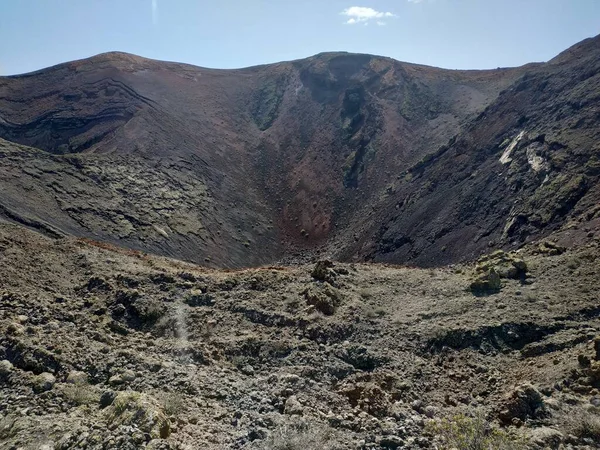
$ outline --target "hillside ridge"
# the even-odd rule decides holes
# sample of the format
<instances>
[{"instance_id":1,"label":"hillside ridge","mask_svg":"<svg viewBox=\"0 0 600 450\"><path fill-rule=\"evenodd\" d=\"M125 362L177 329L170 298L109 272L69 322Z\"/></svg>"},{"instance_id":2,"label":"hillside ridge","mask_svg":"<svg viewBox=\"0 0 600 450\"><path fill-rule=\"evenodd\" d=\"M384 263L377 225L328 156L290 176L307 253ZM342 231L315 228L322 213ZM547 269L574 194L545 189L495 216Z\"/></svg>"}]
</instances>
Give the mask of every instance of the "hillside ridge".
<instances>
[{"instance_id":1,"label":"hillside ridge","mask_svg":"<svg viewBox=\"0 0 600 450\"><path fill-rule=\"evenodd\" d=\"M575 205L593 205L595 172L593 158L596 120L593 107L600 39L596 37L575 46L548 62L513 68L476 71L450 70L399 62L387 57L333 52L298 60L234 70L207 69L189 65L152 60L120 52L105 53L21 76L0 78L0 135L6 163L0 183L10 209L78 236L102 240L127 247L223 267L269 264L296 255L325 255L346 260L368 260L427 265L445 264L474 258L490 246L509 249L553 232L571 221L596 216L595 210L576 210ZM582 187L564 195L569 206L543 206L562 211L541 220L526 219L539 205L529 204L524 212L502 208L490 216L488 208L524 184L523 198L548 190L545 183L566 184L583 176ZM499 163L501 150L523 131L528 134L515 143L514 155L537 159L549 181L536 184L517 157L509 164ZM576 126L560 127L564 116L555 98L564 98ZM490 175L508 169L512 180L506 185ZM574 164L558 162L577 153ZM481 192L488 192L488 199L477 200ZM553 202L550 192L540 202ZM452 212L441 207L439 201L451 206ZM534 152L530 145L542 143ZM41 166L52 163L52 171Z\"/></svg>"}]
</instances>

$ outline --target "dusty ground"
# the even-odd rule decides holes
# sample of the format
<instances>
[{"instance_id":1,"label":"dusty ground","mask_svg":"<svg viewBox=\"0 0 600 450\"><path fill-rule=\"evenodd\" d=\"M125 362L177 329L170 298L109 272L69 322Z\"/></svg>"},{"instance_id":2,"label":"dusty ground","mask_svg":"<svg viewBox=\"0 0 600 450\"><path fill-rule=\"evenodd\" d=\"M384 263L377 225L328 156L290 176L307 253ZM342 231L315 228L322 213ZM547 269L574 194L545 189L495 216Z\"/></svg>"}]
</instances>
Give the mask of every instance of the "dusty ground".
<instances>
[{"instance_id":1,"label":"dusty ground","mask_svg":"<svg viewBox=\"0 0 600 450\"><path fill-rule=\"evenodd\" d=\"M588 420L593 431L599 419L594 405L600 405L600 371L594 359L593 339L599 335L599 239L576 229L559 236L574 247L559 255L535 243L515 254L527 263L529 274L522 280L503 279L500 292L476 297L469 289L474 265L458 265L440 269L421 269L369 264L340 264L313 274L314 264L235 271L220 271L73 238L51 239L15 225L1 224L0 233L0 449L76 448L289 449L445 448L438 426L443 418L479 414L511 440L514 449L523 442L532 448L597 448L599 436L576 426Z\"/></svg>"}]
</instances>

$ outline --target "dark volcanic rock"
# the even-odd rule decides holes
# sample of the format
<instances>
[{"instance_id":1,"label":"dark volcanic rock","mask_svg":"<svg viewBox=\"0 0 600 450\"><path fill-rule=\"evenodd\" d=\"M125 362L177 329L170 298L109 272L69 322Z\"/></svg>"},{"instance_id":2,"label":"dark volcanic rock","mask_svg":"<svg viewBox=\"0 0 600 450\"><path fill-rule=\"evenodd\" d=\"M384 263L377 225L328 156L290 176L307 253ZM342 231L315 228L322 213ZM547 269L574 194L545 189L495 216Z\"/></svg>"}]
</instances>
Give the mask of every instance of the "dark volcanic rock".
<instances>
[{"instance_id":1,"label":"dark volcanic rock","mask_svg":"<svg viewBox=\"0 0 600 450\"><path fill-rule=\"evenodd\" d=\"M598 37L580 43L547 63L487 71L448 71L367 55L325 53L303 60L230 71L156 61L121 53L109 53L24 75L0 78L0 156L3 162L0 172L0 216L57 238L69 234L141 252L149 252L221 267L260 266L305 252L322 253L346 260L364 260L432 266L472 259L492 248L510 248L551 233L568 223L598 219L599 183L597 94L600 84L600 41Z\"/></svg>"}]
</instances>

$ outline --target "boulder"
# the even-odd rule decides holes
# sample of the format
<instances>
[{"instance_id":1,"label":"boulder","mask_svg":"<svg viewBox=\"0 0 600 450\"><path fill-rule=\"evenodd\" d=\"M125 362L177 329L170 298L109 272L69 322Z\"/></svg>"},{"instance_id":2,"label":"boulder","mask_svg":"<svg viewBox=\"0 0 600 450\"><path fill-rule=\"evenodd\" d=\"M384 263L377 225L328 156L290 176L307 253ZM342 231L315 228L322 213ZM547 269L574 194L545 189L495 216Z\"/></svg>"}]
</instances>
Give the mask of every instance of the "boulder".
<instances>
[{"instance_id":1,"label":"boulder","mask_svg":"<svg viewBox=\"0 0 600 450\"><path fill-rule=\"evenodd\" d=\"M530 442L539 447L544 449L548 448L553 449L558 449L563 439L563 434L559 431L553 428L547 427L540 427L538 428L533 428L530 433Z\"/></svg>"},{"instance_id":2,"label":"boulder","mask_svg":"<svg viewBox=\"0 0 600 450\"><path fill-rule=\"evenodd\" d=\"M548 255L550 256L559 255L565 252L566 249L563 247L548 241L544 241L539 244L537 250L538 253Z\"/></svg>"},{"instance_id":3,"label":"boulder","mask_svg":"<svg viewBox=\"0 0 600 450\"><path fill-rule=\"evenodd\" d=\"M392 449L403 448L404 446L404 442L400 437L392 435L387 435L389 436L384 436L380 439L379 444L380 447L387 449Z\"/></svg>"},{"instance_id":4,"label":"boulder","mask_svg":"<svg viewBox=\"0 0 600 450\"><path fill-rule=\"evenodd\" d=\"M349 383L343 386L338 392L347 397L352 407L358 407L372 416L381 418L388 416L391 406L389 395L377 384L372 382L358 382L356 383Z\"/></svg>"},{"instance_id":5,"label":"boulder","mask_svg":"<svg viewBox=\"0 0 600 450\"><path fill-rule=\"evenodd\" d=\"M32 387L35 393L40 393L48 391L52 389L56 382L56 378L51 373L44 372L34 377Z\"/></svg>"},{"instance_id":6,"label":"boulder","mask_svg":"<svg viewBox=\"0 0 600 450\"><path fill-rule=\"evenodd\" d=\"M291 396L285 401L284 410L284 414L293 415L303 415L304 409L302 405L295 396Z\"/></svg>"},{"instance_id":7,"label":"boulder","mask_svg":"<svg viewBox=\"0 0 600 450\"><path fill-rule=\"evenodd\" d=\"M10 375L14 369L14 368L11 362L7 360L3 360L1 361L0 362L0 379L7 379Z\"/></svg>"},{"instance_id":8,"label":"boulder","mask_svg":"<svg viewBox=\"0 0 600 450\"><path fill-rule=\"evenodd\" d=\"M332 261L326 260L322 260L317 262L310 275L316 280L329 283L334 286L337 274L333 267L335 266Z\"/></svg>"},{"instance_id":9,"label":"boulder","mask_svg":"<svg viewBox=\"0 0 600 450\"><path fill-rule=\"evenodd\" d=\"M107 390L109 391L104 391L100 397L100 406L101 408L105 408L111 405L114 401L117 396L117 393L111 390Z\"/></svg>"},{"instance_id":10,"label":"boulder","mask_svg":"<svg viewBox=\"0 0 600 450\"><path fill-rule=\"evenodd\" d=\"M193 307L206 306L214 306L215 301L212 295L208 293L204 292L200 289L192 289L184 300L186 304Z\"/></svg>"},{"instance_id":11,"label":"boulder","mask_svg":"<svg viewBox=\"0 0 600 450\"><path fill-rule=\"evenodd\" d=\"M308 305L314 306L317 310L326 315L333 315L341 302L341 294L337 289L327 284L320 286L311 286L304 291L303 294L306 299Z\"/></svg>"},{"instance_id":12,"label":"boulder","mask_svg":"<svg viewBox=\"0 0 600 450\"><path fill-rule=\"evenodd\" d=\"M85 372L79 371L71 371L68 375L66 379L66 383L69 384L82 385L87 384L88 380L88 376Z\"/></svg>"},{"instance_id":13,"label":"boulder","mask_svg":"<svg viewBox=\"0 0 600 450\"><path fill-rule=\"evenodd\" d=\"M491 293L499 291L501 288L501 280L499 274L493 269L491 269L487 272L481 273L472 281L470 285L470 289L473 293L478 294Z\"/></svg>"},{"instance_id":14,"label":"boulder","mask_svg":"<svg viewBox=\"0 0 600 450\"><path fill-rule=\"evenodd\" d=\"M590 362L590 364L589 368L585 369L584 371L590 379L591 383L595 385L600 385L600 361L596 360L597 361Z\"/></svg>"},{"instance_id":15,"label":"boulder","mask_svg":"<svg viewBox=\"0 0 600 450\"><path fill-rule=\"evenodd\" d=\"M114 375L109 378L108 383L113 386L115 386L123 384L134 381L136 377L135 373L131 370L126 370L122 372L122 373Z\"/></svg>"},{"instance_id":16,"label":"boulder","mask_svg":"<svg viewBox=\"0 0 600 450\"><path fill-rule=\"evenodd\" d=\"M6 330L7 334L11 335L18 336L25 334L25 327L21 324L18 322L11 322L6 326Z\"/></svg>"},{"instance_id":17,"label":"boulder","mask_svg":"<svg viewBox=\"0 0 600 450\"><path fill-rule=\"evenodd\" d=\"M500 290L502 285L501 279L525 279L527 275L528 269L526 262L522 259L501 250L499 250L479 258L475 267L475 274L470 286L471 291L475 294L483 294L496 292Z\"/></svg>"},{"instance_id":18,"label":"boulder","mask_svg":"<svg viewBox=\"0 0 600 450\"><path fill-rule=\"evenodd\" d=\"M488 273L492 270L496 271L500 278L511 279L516 279L525 278L528 270L527 265L524 260L501 250L499 250L487 255L482 256L478 261L476 267L476 272L481 273Z\"/></svg>"},{"instance_id":19,"label":"boulder","mask_svg":"<svg viewBox=\"0 0 600 450\"><path fill-rule=\"evenodd\" d=\"M131 382L135 380L136 379L136 375L134 371L127 369L121 375L122 379L126 382Z\"/></svg>"},{"instance_id":20,"label":"boulder","mask_svg":"<svg viewBox=\"0 0 600 450\"><path fill-rule=\"evenodd\" d=\"M507 395L502 403L501 409L499 415L499 419L505 424L511 424L516 419L523 421L545 417L547 412L541 393L532 384L523 384L515 389Z\"/></svg>"}]
</instances>

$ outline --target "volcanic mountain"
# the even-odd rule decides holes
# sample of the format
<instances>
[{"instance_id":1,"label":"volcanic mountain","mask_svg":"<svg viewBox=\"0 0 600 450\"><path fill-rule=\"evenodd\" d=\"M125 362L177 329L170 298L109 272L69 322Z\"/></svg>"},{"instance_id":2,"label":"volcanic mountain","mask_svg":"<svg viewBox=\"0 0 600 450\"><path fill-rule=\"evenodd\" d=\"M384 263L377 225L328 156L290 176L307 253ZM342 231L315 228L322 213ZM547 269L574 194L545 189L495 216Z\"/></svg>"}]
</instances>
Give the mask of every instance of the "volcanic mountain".
<instances>
[{"instance_id":1,"label":"volcanic mountain","mask_svg":"<svg viewBox=\"0 0 600 450\"><path fill-rule=\"evenodd\" d=\"M54 236L72 235L219 267L257 266L319 254L347 261L378 261L434 266L471 259L491 248L512 248L570 226L595 227L600 214L600 126L600 36L578 44L548 62L514 68L478 71L447 70L400 62L384 57L343 53L323 53L307 59L236 70L217 70L147 59L123 53L108 53L23 75L0 78L0 216Z\"/></svg>"},{"instance_id":2,"label":"volcanic mountain","mask_svg":"<svg viewBox=\"0 0 600 450\"><path fill-rule=\"evenodd\" d=\"M454 71L403 63L377 56L329 53L302 60L237 70L212 70L113 52L0 81L0 449L159 450L363 450L453 448L586 450L600 447L600 258L600 37L585 40L548 62L488 71Z\"/></svg>"}]
</instances>

